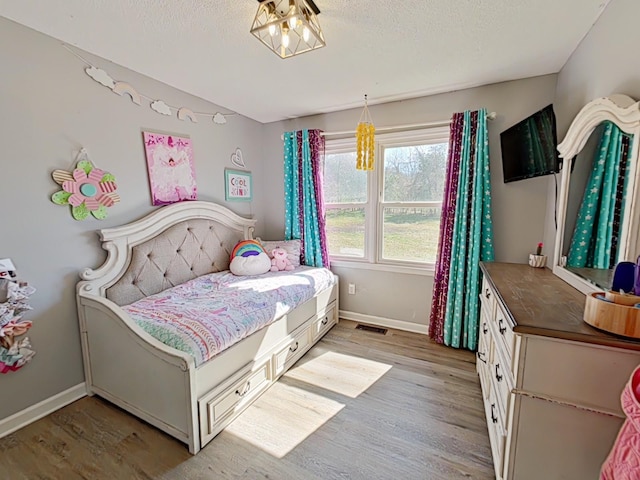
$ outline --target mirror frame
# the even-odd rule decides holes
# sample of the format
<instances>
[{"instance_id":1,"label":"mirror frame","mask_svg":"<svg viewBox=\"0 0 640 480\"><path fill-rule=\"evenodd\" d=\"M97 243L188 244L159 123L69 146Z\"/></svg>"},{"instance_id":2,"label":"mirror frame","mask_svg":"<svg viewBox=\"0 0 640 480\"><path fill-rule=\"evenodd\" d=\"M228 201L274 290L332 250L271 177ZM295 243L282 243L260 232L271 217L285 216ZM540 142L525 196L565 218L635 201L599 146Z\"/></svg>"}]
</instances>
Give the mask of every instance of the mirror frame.
<instances>
[{"instance_id":1,"label":"mirror frame","mask_svg":"<svg viewBox=\"0 0 640 480\"><path fill-rule=\"evenodd\" d=\"M638 155L640 140L640 103L624 94L615 94L608 97L604 97L593 100L583 107L572 122L564 139L558 146L559 156L563 159L560 195L558 202L556 235L554 252L553 273L572 286L585 294L604 290L573 273L560 264L562 257L564 234L571 170L571 161L584 147L593 131L604 121L610 121L618 126L623 132L634 135L629 159L630 163L628 191L622 222L618 255L618 261L631 261L635 263L640 250L638 230L640 226L638 199L640 182L638 176L640 172L638 165L639 159Z\"/></svg>"}]
</instances>

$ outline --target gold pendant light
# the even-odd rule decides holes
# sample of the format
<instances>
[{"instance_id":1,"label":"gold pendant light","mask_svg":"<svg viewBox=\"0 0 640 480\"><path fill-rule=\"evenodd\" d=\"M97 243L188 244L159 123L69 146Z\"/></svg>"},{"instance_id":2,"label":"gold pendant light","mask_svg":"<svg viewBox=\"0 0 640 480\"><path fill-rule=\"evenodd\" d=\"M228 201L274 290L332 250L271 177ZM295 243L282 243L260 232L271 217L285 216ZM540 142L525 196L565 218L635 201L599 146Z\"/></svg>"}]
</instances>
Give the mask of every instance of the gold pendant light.
<instances>
[{"instance_id":1,"label":"gold pendant light","mask_svg":"<svg viewBox=\"0 0 640 480\"><path fill-rule=\"evenodd\" d=\"M286 58L326 46L323 33L318 22L317 15L321 12L312 0L259 0L259 6L250 32L275 53L282 58Z\"/></svg>"}]
</instances>

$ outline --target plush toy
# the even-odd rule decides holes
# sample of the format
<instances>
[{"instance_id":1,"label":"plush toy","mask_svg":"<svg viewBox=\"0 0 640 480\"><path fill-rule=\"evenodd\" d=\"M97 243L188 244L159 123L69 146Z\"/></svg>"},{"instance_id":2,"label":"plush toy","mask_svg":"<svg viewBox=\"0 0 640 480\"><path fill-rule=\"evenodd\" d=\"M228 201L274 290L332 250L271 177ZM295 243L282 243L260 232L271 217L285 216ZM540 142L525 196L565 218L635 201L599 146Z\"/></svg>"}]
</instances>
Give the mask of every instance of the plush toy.
<instances>
[{"instance_id":1,"label":"plush toy","mask_svg":"<svg viewBox=\"0 0 640 480\"><path fill-rule=\"evenodd\" d=\"M254 240L245 240L238 243L234 248L231 254L230 269L231 273L238 276L247 276L263 274L269 271L271 267L271 263L268 255L260 243Z\"/></svg>"},{"instance_id":2,"label":"plush toy","mask_svg":"<svg viewBox=\"0 0 640 480\"><path fill-rule=\"evenodd\" d=\"M280 247L276 247L276 248L272 250L271 269L272 272L279 271L289 271L294 270L294 266L293 266L288 258L288 255L286 250Z\"/></svg>"}]
</instances>

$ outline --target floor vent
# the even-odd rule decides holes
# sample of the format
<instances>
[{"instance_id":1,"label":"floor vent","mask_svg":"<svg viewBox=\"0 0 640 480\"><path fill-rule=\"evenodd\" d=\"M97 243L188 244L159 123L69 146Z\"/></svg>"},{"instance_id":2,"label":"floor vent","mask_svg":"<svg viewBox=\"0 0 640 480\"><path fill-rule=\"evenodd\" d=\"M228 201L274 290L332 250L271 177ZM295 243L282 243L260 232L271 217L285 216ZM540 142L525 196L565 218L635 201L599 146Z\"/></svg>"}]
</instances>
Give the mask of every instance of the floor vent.
<instances>
[{"instance_id":1,"label":"floor vent","mask_svg":"<svg viewBox=\"0 0 640 480\"><path fill-rule=\"evenodd\" d=\"M356 325L356 329L372 332L384 335L387 333L387 329L368 325L360 324Z\"/></svg>"}]
</instances>

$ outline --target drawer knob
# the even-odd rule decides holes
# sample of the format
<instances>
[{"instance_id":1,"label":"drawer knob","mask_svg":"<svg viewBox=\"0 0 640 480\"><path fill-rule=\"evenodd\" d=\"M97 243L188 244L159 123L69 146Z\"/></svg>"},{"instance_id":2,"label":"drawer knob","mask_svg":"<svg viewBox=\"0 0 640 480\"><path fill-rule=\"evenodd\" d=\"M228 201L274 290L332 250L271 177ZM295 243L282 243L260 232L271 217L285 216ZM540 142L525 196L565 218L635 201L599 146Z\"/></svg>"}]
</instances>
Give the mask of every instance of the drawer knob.
<instances>
[{"instance_id":1,"label":"drawer knob","mask_svg":"<svg viewBox=\"0 0 640 480\"><path fill-rule=\"evenodd\" d=\"M496 364L495 367L495 377L498 382L501 382L503 378L503 377L504 376L499 374L500 364Z\"/></svg>"},{"instance_id":2,"label":"drawer knob","mask_svg":"<svg viewBox=\"0 0 640 480\"><path fill-rule=\"evenodd\" d=\"M299 346L299 342L296 341L294 346L290 346L289 349L290 352L292 353L296 352Z\"/></svg>"},{"instance_id":3,"label":"drawer knob","mask_svg":"<svg viewBox=\"0 0 640 480\"><path fill-rule=\"evenodd\" d=\"M494 402L492 405L491 403L491 419L494 424L498 422L498 419L494 412L496 406Z\"/></svg>"},{"instance_id":4,"label":"drawer knob","mask_svg":"<svg viewBox=\"0 0 640 480\"><path fill-rule=\"evenodd\" d=\"M490 291L487 287L485 290L485 296L488 300L490 297Z\"/></svg>"},{"instance_id":5,"label":"drawer knob","mask_svg":"<svg viewBox=\"0 0 640 480\"><path fill-rule=\"evenodd\" d=\"M242 391L242 393L239 389L235 392L237 396L244 397L250 390L250 382L247 382L244 387Z\"/></svg>"},{"instance_id":6,"label":"drawer knob","mask_svg":"<svg viewBox=\"0 0 640 480\"><path fill-rule=\"evenodd\" d=\"M477 358L481 361L486 364L487 362L488 361L484 358L483 358L486 354L483 352L477 351Z\"/></svg>"},{"instance_id":7,"label":"drawer knob","mask_svg":"<svg viewBox=\"0 0 640 480\"><path fill-rule=\"evenodd\" d=\"M488 330L487 323L485 322L483 322L483 326L482 330L483 334L487 334Z\"/></svg>"},{"instance_id":8,"label":"drawer knob","mask_svg":"<svg viewBox=\"0 0 640 480\"><path fill-rule=\"evenodd\" d=\"M321 322L321 323L323 326L328 324L329 320L328 316L324 318Z\"/></svg>"},{"instance_id":9,"label":"drawer knob","mask_svg":"<svg viewBox=\"0 0 640 480\"><path fill-rule=\"evenodd\" d=\"M500 334L504 335L505 331L506 333L507 328L504 324L503 320L501 317L499 320L499 330Z\"/></svg>"}]
</instances>

